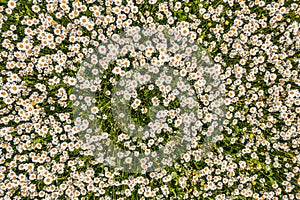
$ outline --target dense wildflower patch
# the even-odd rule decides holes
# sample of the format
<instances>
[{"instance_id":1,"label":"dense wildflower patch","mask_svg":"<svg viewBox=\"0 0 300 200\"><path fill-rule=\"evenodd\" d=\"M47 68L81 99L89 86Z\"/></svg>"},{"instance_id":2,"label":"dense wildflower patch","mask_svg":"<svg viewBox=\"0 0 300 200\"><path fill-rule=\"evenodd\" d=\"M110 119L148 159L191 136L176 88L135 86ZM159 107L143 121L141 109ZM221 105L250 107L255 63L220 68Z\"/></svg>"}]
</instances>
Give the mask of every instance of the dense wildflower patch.
<instances>
[{"instance_id":1,"label":"dense wildflower patch","mask_svg":"<svg viewBox=\"0 0 300 200\"><path fill-rule=\"evenodd\" d=\"M300 199L299 149L300 115L300 50L300 9L298 0L266 1L262 0L248 1L243 0L183 1L140 0L130 1L112 0L60 1L50 0L0 0L0 72L0 199L9 199L211 199ZM176 130L186 133L187 129L176 127L194 120L195 128L191 129L189 140L184 152L168 161L164 167L140 171L126 170L111 165L112 161L102 160L82 140L76 109L83 110L82 103L91 100L78 101L78 87L82 68L87 58L93 66L99 64L98 57L93 57L96 51L105 55L107 50L114 52L113 46L108 46L107 41L119 40L124 33L137 28L144 30L163 30L165 26L170 31L176 31L196 46L184 49L187 53L204 49L218 75L219 87L224 115L216 111L209 113L213 97L209 97L210 86L197 72L198 63L193 66L193 59L184 60L184 56L173 53L178 48L161 45L153 47L148 43L139 46L137 51L130 50L115 57L113 62L100 64L105 71L90 70L94 82L88 89L93 90L91 113L89 120L97 123L102 132L99 137L115 144L132 153L139 151L146 155L156 157L157 148L167 143ZM166 119L164 123L156 124L155 133L138 138L131 137L116 120L130 115L131 123L145 127L156 117ZM126 115L116 115L111 99L118 99L118 83L123 91L122 81L124 76L131 85L135 85L137 80L143 86L121 93L126 99ZM222 124L210 140L209 152L201 154L216 112ZM196 106L189 117L178 117L183 103ZM148 66L155 75L148 77L146 73L137 71L138 66ZM186 91L187 96L196 95L194 99L176 98L180 91ZM124 163L130 164L133 160L125 158L121 151L117 156L124 159ZM167 111L155 113L155 108L165 107ZM158 78L154 83L146 82L154 77ZM172 76L167 73L168 69L172 71ZM172 81L177 83L175 88Z\"/></svg>"}]
</instances>

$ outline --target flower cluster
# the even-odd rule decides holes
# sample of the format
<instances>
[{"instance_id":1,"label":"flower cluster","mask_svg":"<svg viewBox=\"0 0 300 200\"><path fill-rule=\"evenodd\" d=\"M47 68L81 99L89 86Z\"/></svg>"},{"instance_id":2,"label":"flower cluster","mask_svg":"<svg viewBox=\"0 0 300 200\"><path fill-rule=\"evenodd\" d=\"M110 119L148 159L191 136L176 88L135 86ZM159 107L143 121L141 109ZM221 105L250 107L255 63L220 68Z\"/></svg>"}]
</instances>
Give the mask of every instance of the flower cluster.
<instances>
[{"instance_id":1,"label":"flower cluster","mask_svg":"<svg viewBox=\"0 0 300 200\"><path fill-rule=\"evenodd\" d=\"M183 1L131 0L127 1L115 0L62 0L58 1L44 0L1 0L0 5L0 156L0 199L215 199L300 199L300 156L299 152L300 138L300 74L300 7L298 1L288 0L271 1L261 0L249 1L241 0ZM187 141L179 148L178 141ZM180 140L172 140L177 134ZM134 164L138 168L128 170ZM202 64L196 60L201 56ZM165 149L164 155L158 149ZM145 31L141 36L137 31Z\"/></svg>"},{"instance_id":2,"label":"flower cluster","mask_svg":"<svg viewBox=\"0 0 300 200\"><path fill-rule=\"evenodd\" d=\"M115 167L115 163L126 163L134 166L135 171L140 168L143 172L156 169L166 163L170 164L171 158L176 159L191 146L188 141L199 142L203 137L194 137L200 135L214 137L222 127L222 111L223 99L221 98L222 84L217 80L219 72L204 51L193 40L186 37L186 27L169 28L160 26L156 28L142 30L138 27L127 29L126 34L113 34L106 43L102 44L90 55L90 59L86 59L77 76L78 82L73 93L75 98L74 105L74 118L77 123L78 130L83 139L88 138L88 143L92 144L92 149L97 152L96 157L100 157L102 163L107 161ZM119 127L115 127L115 132L109 131L110 138L100 138L106 131L99 129L99 121L102 117L101 106L97 107L97 89L112 97L104 102L112 111L105 120L113 119ZM129 154L116 149L116 141L110 142L114 135L119 135L119 131L129 141L140 139L136 145L135 141L131 144L124 142L124 146L133 151ZM123 58L117 58L128 54L129 58L128 64L124 64ZM122 170L132 171L131 167L124 165ZM134 120L141 116L152 120ZM166 138L173 134L177 142ZM203 124L210 126L203 130ZM155 146L162 146L155 152ZM114 88L111 92L105 88ZM150 95L154 95L149 102ZM191 152L185 154L190 157ZM97 141L97 137L102 141ZM101 82L96 81L100 78Z\"/></svg>"}]
</instances>

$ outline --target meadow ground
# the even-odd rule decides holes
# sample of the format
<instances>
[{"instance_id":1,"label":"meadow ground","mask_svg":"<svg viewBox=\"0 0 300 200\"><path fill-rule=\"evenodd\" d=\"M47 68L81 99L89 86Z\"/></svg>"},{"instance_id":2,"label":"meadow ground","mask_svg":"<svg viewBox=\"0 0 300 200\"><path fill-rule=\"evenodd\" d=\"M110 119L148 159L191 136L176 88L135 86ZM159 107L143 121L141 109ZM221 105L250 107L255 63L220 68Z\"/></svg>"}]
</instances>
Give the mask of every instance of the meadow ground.
<instances>
[{"instance_id":1,"label":"meadow ground","mask_svg":"<svg viewBox=\"0 0 300 200\"><path fill-rule=\"evenodd\" d=\"M0 0L0 173L0 199L135 199L300 199L300 91L300 11L299 0L235 0L186 0L182 1L142 0L127 1L115 0L27 0Z\"/></svg>"}]
</instances>

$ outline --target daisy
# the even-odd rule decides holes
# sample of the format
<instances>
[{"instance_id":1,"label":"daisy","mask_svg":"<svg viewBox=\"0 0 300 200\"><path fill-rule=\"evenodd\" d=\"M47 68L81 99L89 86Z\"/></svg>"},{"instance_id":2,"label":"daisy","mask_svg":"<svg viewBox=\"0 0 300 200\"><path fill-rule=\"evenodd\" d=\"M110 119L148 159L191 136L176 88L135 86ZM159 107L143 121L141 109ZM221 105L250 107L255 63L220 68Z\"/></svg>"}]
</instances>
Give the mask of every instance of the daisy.
<instances>
[{"instance_id":1,"label":"daisy","mask_svg":"<svg viewBox=\"0 0 300 200\"><path fill-rule=\"evenodd\" d=\"M8 8L13 9L17 6L17 4L16 0L9 0L7 4L8 6Z\"/></svg>"},{"instance_id":2,"label":"daisy","mask_svg":"<svg viewBox=\"0 0 300 200\"><path fill-rule=\"evenodd\" d=\"M147 113L148 108L147 110L147 108L142 108L141 111L143 114Z\"/></svg>"},{"instance_id":3,"label":"daisy","mask_svg":"<svg viewBox=\"0 0 300 200\"><path fill-rule=\"evenodd\" d=\"M186 36L189 35L190 31L187 27L182 27L180 30L180 32L182 36Z\"/></svg>"},{"instance_id":4,"label":"daisy","mask_svg":"<svg viewBox=\"0 0 300 200\"><path fill-rule=\"evenodd\" d=\"M121 70L121 67L114 67L114 70L113 68L112 73L116 74L120 74Z\"/></svg>"},{"instance_id":5,"label":"daisy","mask_svg":"<svg viewBox=\"0 0 300 200\"><path fill-rule=\"evenodd\" d=\"M0 90L0 97L4 98L8 97L8 93L4 90Z\"/></svg>"},{"instance_id":6,"label":"daisy","mask_svg":"<svg viewBox=\"0 0 300 200\"><path fill-rule=\"evenodd\" d=\"M47 176L44 178L44 182L46 185L50 185L51 184L53 180L51 176Z\"/></svg>"}]
</instances>

